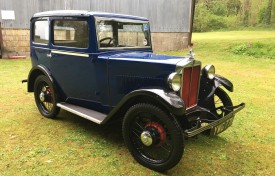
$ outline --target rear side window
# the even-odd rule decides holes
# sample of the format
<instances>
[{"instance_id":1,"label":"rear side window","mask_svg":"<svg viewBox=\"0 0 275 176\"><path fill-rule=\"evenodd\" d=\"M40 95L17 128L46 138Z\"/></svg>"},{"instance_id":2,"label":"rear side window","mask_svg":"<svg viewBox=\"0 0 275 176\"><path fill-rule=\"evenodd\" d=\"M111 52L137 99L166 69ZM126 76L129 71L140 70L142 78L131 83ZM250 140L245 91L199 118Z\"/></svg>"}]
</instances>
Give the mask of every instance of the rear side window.
<instances>
[{"instance_id":1,"label":"rear side window","mask_svg":"<svg viewBox=\"0 0 275 176\"><path fill-rule=\"evenodd\" d=\"M89 39L88 30L88 25L87 21L71 20L54 20L53 23L53 35L54 37L53 44L57 46L63 46L81 48L88 48Z\"/></svg>"},{"instance_id":2,"label":"rear side window","mask_svg":"<svg viewBox=\"0 0 275 176\"><path fill-rule=\"evenodd\" d=\"M38 43L44 44L48 44L49 38L49 25L48 21L44 20L45 21L35 21L33 27L33 36L32 38L33 42Z\"/></svg>"}]
</instances>

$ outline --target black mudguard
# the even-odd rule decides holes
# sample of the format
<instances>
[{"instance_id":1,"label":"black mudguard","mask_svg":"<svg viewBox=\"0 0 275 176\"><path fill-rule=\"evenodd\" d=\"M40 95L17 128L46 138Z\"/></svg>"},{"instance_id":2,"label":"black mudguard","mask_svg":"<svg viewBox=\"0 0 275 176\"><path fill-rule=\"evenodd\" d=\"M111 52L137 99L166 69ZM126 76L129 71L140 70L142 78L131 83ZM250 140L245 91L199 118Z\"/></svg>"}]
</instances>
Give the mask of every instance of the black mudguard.
<instances>
[{"instance_id":1,"label":"black mudguard","mask_svg":"<svg viewBox=\"0 0 275 176\"><path fill-rule=\"evenodd\" d=\"M46 67L39 65L35 66L30 70L28 77L28 82L27 80L28 86L28 92L33 92L34 90L34 83L36 78L40 75L44 75L48 77L51 81L53 84L53 79L51 75L49 70Z\"/></svg>"},{"instance_id":2,"label":"black mudguard","mask_svg":"<svg viewBox=\"0 0 275 176\"><path fill-rule=\"evenodd\" d=\"M176 93L172 92L167 92L161 89L139 89L141 90L136 90L126 95L113 109L108 115L108 117L104 120L103 124L104 123L109 120L112 116L117 113L121 107L122 109L124 105L130 102L135 99L137 100L137 101L143 97L144 97L148 98L154 102L160 103L161 105L165 107L168 111L177 116L182 116L185 114L186 110L185 105L181 97L179 97Z\"/></svg>"},{"instance_id":3,"label":"black mudguard","mask_svg":"<svg viewBox=\"0 0 275 176\"><path fill-rule=\"evenodd\" d=\"M233 92L233 86L232 82L225 78L219 75L215 75L215 76L213 79L209 79L205 77L201 77L200 86L199 98L198 105L202 107L208 107L213 101L213 97L215 92L218 87L223 86L228 90L228 91Z\"/></svg>"},{"instance_id":4,"label":"black mudguard","mask_svg":"<svg viewBox=\"0 0 275 176\"><path fill-rule=\"evenodd\" d=\"M233 92L233 86L232 82L225 78L219 75L215 75L214 80L215 86L216 88L220 86L221 85L225 87L228 91Z\"/></svg>"}]
</instances>

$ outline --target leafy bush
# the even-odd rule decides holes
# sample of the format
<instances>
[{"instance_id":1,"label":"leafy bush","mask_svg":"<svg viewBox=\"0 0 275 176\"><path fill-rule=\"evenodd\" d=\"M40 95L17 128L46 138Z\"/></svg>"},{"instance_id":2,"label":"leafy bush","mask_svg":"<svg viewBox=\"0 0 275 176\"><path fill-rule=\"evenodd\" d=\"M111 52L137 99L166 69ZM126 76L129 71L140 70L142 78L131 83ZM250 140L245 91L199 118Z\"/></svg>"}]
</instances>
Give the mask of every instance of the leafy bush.
<instances>
[{"instance_id":1,"label":"leafy bush","mask_svg":"<svg viewBox=\"0 0 275 176\"><path fill-rule=\"evenodd\" d=\"M233 46L231 47L231 51L235 54L239 55L243 55L246 54L247 50L248 49L247 44L241 44L239 45Z\"/></svg>"},{"instance_id":2,"label":"leafy bush","mask_svg":"<svg viewBox=\"0 0 275 176\"><path fill-rule=\"evenodd\" d=\"M275 59L275 44L267 44L259 42L255 42L253 43L243 43L236 45L231 46L230 48L231 52L232 52L237 55L245 55L252 56L256 58L262 58L271 59Z\"/></svg>"},{"instance_id":3,"label":"leafy bush","mask_svg":"<svg viewBox=\"0 0 275 176\"><path fill-rule=\"evenodd\" d=\"M256 42L253 44L254 48L259 48L257 49L264 48L264 44L260 42Z\"/></svg>"},{"instance_id":4,"label":"leafy bush","mask_svg":"<svg viewBox=\"0 0 275 176\"><path fill-rule=\"evenodd\" d=\"M226 21L224 17L214 15L210 15L210 18L207 24L208 28L211 30L216 30L223 29L227 28Z\"/></svg>"},{"instance_id":5,"label":"leafy bush","mask_svg":"<svg viewBox=\"0 0 275 176\"><path fill-rule=\"evenodd\" d=\"M236 30L237 27L238 29L238 26L242 26L242 21L240 20L240 16L227 16L229 17L225 18L225 22L227 26L227 29L232 30Z\"/></svg>"}]
</instances>

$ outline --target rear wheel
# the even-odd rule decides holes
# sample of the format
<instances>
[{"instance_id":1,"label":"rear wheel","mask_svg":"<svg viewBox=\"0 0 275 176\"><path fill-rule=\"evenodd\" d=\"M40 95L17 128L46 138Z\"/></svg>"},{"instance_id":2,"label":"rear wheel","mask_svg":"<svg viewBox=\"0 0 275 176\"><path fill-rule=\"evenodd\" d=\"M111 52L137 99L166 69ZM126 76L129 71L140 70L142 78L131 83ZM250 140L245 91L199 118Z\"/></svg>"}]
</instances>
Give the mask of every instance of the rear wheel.
<instances>
[{"instance_id":1,"label":"rear wheel","mask_svg":"<svg viewBox=\"0 0 275 176\"><path fill-rule=\"evenodd\" d=\"M58 100L58 96L54 89L52 84L49 78L43 75L41 75L37 77L34 84L34 95L36 104L38 108L38 109L42 115L48 118L55 118L58 113L59 113L60 109L60 108L56 106Z\"/></svg>"},{"instance_id":2,"label":"rear wheel","mask_svg":"<svg viewBox=\"0 0 275 176\"><path fill-rule=\"evenodd\" d=\"M151 169L158 171L164 171L172 168L179 162L182 157L184 149L184 140L183 136L182 131L178 123L174 118L169 116L156 106L149 104L138 104L131 107L127 112L124 119L123 124L123 136L126 144L129 150L135 159L141 164Z\"/></svg>"}]
</instances>

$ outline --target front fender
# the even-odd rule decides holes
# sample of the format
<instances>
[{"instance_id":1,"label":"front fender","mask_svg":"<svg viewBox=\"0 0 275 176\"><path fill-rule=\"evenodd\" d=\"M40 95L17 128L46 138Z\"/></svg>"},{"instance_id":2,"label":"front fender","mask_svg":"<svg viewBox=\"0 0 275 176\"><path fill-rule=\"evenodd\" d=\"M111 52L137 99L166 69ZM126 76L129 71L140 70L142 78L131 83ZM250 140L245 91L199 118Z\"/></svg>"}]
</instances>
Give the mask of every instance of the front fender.
<instances>
[{"instance_id":1,"label":"front fender","mask_svg":"<svg viewBox=\"0 0 275 176\"><path fill-rule=\"evenodd\" d=\"M177 116L181 116L185 114L186 110L185 105L182 99L178 95L173 92L167 92L161 89L139 89L141 90L136 90L131 92L125 96L124 97L115 107L108 115L106 119L105 119L103 123L105 123L121 108L125 105L131 102L131 100L139 101L139 99L144 98L148 98L154 102L160 103L163 106L170 112L176 115Z\"/></svg>"},{"instance_id":2,"label":"front fender","mask_svg":"<svg viewBox=\"0 0 275 176\"><path fill-rule=\"evenodd\" d=\"M48 77L53 84L53 79L51 75L49 70L45 67L40 65L37 65L33 67L30 71L28 77L28 92L33 92L34 90L34 83L36 78L40 75L44 75Z\"/></svg>"},{"instance_id":3,"label":"front fender","mask_svg":"<svg viewBox=\"0 0 275 176\"><path fill-rule=\"evenodd\" d=\"M233 86L232 82L225 78L219 75L215 75L214 79L215 85L216 88L220 86L221 85L222 85L228 90L231 92L233 92Z\"/></svg>"},{"instance_id":4,"label":"front fender","mask_svg":"<svg viewBox=\"0 0 275 176\"><path fill-rule=\"evenodd\" d=\"M215 92L218 87L223 86L228 90L232 92L233 92L233 84L227 79L219 75L215 75L213 79L209 79L205 77L201 77L200 86L199 101L199 105L204 105L208 103L206 102L209 102L213 96Z\"/></svg>"}]
</instances>

